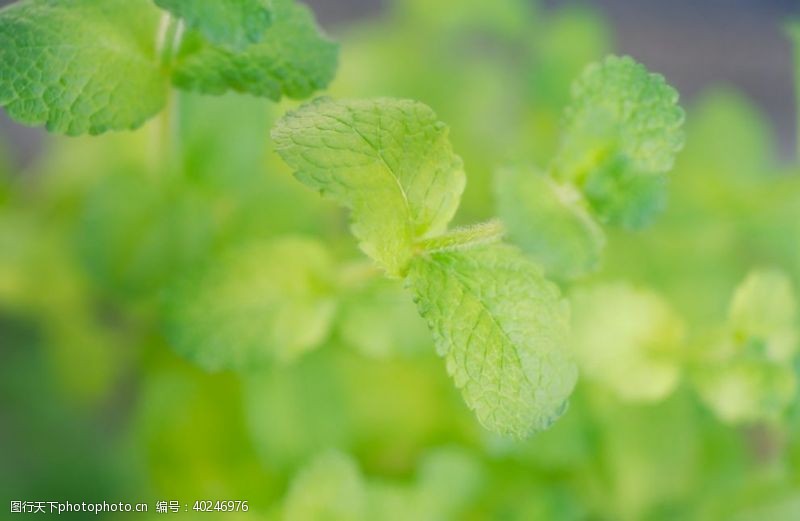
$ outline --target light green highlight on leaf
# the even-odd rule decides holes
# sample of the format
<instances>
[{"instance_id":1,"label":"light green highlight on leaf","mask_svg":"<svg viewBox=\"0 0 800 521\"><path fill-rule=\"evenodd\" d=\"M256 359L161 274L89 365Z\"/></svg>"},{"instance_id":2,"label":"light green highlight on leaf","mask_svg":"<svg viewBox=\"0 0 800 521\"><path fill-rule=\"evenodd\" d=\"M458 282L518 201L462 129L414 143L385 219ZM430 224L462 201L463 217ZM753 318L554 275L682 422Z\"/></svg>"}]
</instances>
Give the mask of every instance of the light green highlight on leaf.
<instances>
[{"instance_id":1,"label":"light green highlight on leaf","mask_svg":"<svg viewBox=\"0 0 800 521\"><path fill-rule=\"evenodd\" d=\"M781 361L789 360L796 353L798 337L797 324L797 304L791 281L783 272L772 269L752 271L737 289L733 297L729 314L729 319L734 338L743 342L754 340L764 343L766 356L772 360Z\"/></svg>"},{"instance_id":2,"label":"light green highlight on leaf","mask_svg":"<svg viewBox=\"0 0 800 521\"><path fill-rule=\"evenodd\" d=\"M352 231L359 240L361 248L392 276L401 275L409 263L417 242L444 232L458 206L465 182L460 158L454 154L448 139L448 129L427 106L414 101L385 98L359 101L336 101L320 99L286 115L274 128L273 137L278 153L296 172L296 177L304 183L352 210Z\"/></svg>"},{"instance_id":3,"label":"light green highlight on leaf","mask_svg":"<svg viewBox=\"0 0 800 521\"><path fill-rule=\"evenodd\" d=\"M271 362L289 362L320 344L328 334L335 309L332 293L332 262L326 250L313 240L301 238L283 238L274 242L254 243L231 251L172 291L167 308L168 335L175 350L207 370L234 369L238 370L255 368Z\"/></svg>"},{"instance_id":4,"label":"light green highlight on leaf","mask_svg":"<svg viewBox=\"0 0 800 521\"><path fill-rule=\"evenodd\" d=\"M685 327L683 321L663 298L653 291L633 287L625 283L606 283L577 291L572 297L572 346L582 375L609 389L621 399L633 402L652 402L662 400L674 390L680 378Z\"/></svg>"},{"instance_id":5,"label":"light green highlight on leaf","mask_svg":"<svg viewBox=\"0 0 800 521\"><path fill-rule=\"evenodd\" d=\"M411 265L408 281L415 295L418 308L433 333L438 353L446 359L447 369L468 405L486 428L501 434L522 437L546 428L565 411L568 397L576 381L577 372L567 350L569 311L556 286L546 280L536 266L510 246L495 245L467 251L435 253L416 258Z\"/></svg>"},{"instance_id":6,"label":"light green highlight on leaf","mask_svg":"<svg viewBox=\"0 0 800 521\"><path fill-rule=\"evenodd\" d=\"M284 96L295 99L306 98L316 91L325 88L334 76L337 62L338 46L326 38L320 31L311 12L304 6L294 4L292 0L272 0L272 24L264 33L259 42L237 50L209 44L196 32L188 32L178 57L173 78L175 85L183 89L218 95L230 90L278 100Z\"/></svg>"},{"instance_id":7,"label":"light green highlight on leaf","mask_svg":"<svg viewBox=\"0 0 800 521\"><path fill-rule=\"evenodd\" d=\"M676 155L683 145L684 135L682 128L684 113L678 104L678 94L660 75L649 73L646 68L629 57L610 56L604 62L591 64L572 86L572 101L564 115L564 129L560 149L550 168L556 178L573 182L582 188L601 221L633 228L644 226L662 206L663 176L672 168Z\"/></svg>"},{"instance_id":8,"label":"light green highlight on leaf","mask_svg":"<svg viewBox=\"0 0 800 521\"><path fill-rule=\"evenodd\" d=\"M795 366L798 338L795 294L790 279L780 271L772 269L753 270L735 291L730 308L727 328L713 343L702 362L697 375L697 383L701 396L720 418L731 423L748 422L777 419L795 399L798 387Z\"/></svg>"},{"instance_id":9,"label":"light green highlight on leaf","mask_svg":"<svg viewBox=\"0 0 800 521\"><path fill-rule=\"evenodd\" d=\"M250 44L258 43L261 39L264 32L271 24L270 2L266 0L154 0L158 6L169 11L178 18L184 19L188 27L199 31L207 39L214 44L240 49Z\"/></svg>"},{"instance_id":10,"label":"light green highlight on leaf","mask_svg":"<svg viewBox=\"0 0 800 521\"><path fill-rule=\"evenodd\" d=\"M564 279L573 279L594 271L599 265L605 242L605 234L589 212L581 193L569 184L560 184L540 172L524 168L510 167L499 170L495 178L495 189L498 212L509 231L509 239L542 265L548 275Z\"/></svg>"},{"instance_id":11,"label":"light green highlight on leaf","mask_svg":"<svg viewBox=\"0 0 800 521\"><path fill-rule=\"evenodd\" d=\"M160 13L149 0L23 0L0 10L0 101L12 118L27 125L45 125L49 131L75 135L136 128L164 107L168 81L155 56L155 36Z\"/></svg>"},{"instance_id":12,"label":"light green highlight on leaf","mask_svg":"<svg viewBox=\"0 0 800 521\"><path fill-rule=\"evenodd\" d=\"M285 503L283 521L357 521L366 519L367 496L364 482L356 463L349 456L332 451L318 456L296 476L291 485Z\"/></svg>"}]
</instances>

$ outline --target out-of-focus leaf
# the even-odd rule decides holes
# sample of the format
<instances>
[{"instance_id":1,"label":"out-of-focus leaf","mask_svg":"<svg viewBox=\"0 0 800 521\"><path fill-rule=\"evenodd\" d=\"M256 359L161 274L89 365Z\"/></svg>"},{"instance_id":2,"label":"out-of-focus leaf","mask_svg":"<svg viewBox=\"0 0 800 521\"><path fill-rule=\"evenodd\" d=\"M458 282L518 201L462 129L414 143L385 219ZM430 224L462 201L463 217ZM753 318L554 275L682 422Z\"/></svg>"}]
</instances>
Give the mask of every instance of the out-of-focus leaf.
<instances>
[{"instance_id":1,"label":"out-of-focus leaf","mask_svg":"<svg viewBox=\"0 0 800 521\"><path fill-rule=\"evenodd\" d=\"M239 49L249 44L254 44L260 41L265 30L270 26L272 18L269 0L154 0L158 6L168 10L176 16L184 19L189 27L198 30L212 43L228 46Z\"/></svg>"},{"instance_id":2,"label":"out-of-focus leaf","mask_svg":"<svg viewBox=\"0 0 800 521\"><path fill-rule=\"evenodd\" d=\"M560 278L575 278L597 269L605 242L605 234L587 210L581 194L569 185L560 185L541 173L520 168L507 168L498 172L495 183L498 211L509 231L510 239L544 267L546 274Z\"/></svg>"},{"instance_id":3,"label":"out-of-focus leaf","mask_svg":"<svg viewBox=\"0 0 800 521\"><path fill-rule=\"evenodd\" d=\"M365 519L367 499L364 483L356 462L346 455L336 452L328 452L317 457L298 473L292 483L285 501L283 520L288 521L317 521L321 520L340 521L357 521Z\"/></svg>"},{"instance_id":4,"label":"out-of-focus leaf","mask_svg":"<svg viewBox=\"0 0 800 521\"><path fill-rule=\"evenodd\" d=\"M796 300L791 280L778 270L756 270L751 272L735 291L730 309L727 328L705 353L696 380L701 396L720 418L731 424L779 418L796 398L798 385L795 364L797 348Z\"/></svg>"},{"instance_id":5,"label":"out-of-focus leaf","mask_svg":"<svg viewBox=\"0 0 800 521\"><path fill-rule=\"evenodd\" d=\"M191 188L184 186L157 185L141 170L123 170L104 177L90 187L86 195L76 233L76 240L84 265L96 284L103 292L126 298L151 298L175 277L196 264L210 253L215 227L203 196Z\"/></svg>"},{"instance_id":6,"label":"out-of-focus leaf","mask_svg":"<svg viewBox=\"0 0 800 521\"><path fill-rule=\"evenodd\" d=\"M580 370L585 377L610 389L623 400L643 402L663 400L677 385L681 370L684 335L684 322L663 298L649 290L635 288L623 283L609 283L575 291L573 298L573 325L572 344Z\"/></svg>"},{"instance_id":7,"label":"out-of-focus leaf","mask_svg":"<svg viewBox=\"0 0 800 521\"><path fill-rule=\"evenodd\" d=\"M422 352L430 343L430 335L424 322L419 316L413 303L408 294L397 281L390 281L380 278L370 282L344 298L337 321L337 330L342 342L367 356L382 358L389 358Z\"/></svg>"},{"instance_id":8,"label":"out-of-focus leaf","mask_svg":"<svg viewBox=\"0 0 800 521\"><path fill-rule=\"evenodd\" d=\"M238 50L209 44L197 34L188 33L176 60L173 78L175 85L182 89L217 95L230 91L252 94L278 101L284 96L294 99L302 99L327 86L336 70L338 46L321 34L310 10L304 6L295 4L293 0L272 0L272 24L263 34L260 41Z\"/></svg>"},{"instance_id":9,"label":"out-of-focus leaf","mask_svg":"<svg viewBox=\"0 0 800 521\"><path fill-rule=\"evenodd\" d=\"M644 226L661 207L663 176L672 168L677 152L683 147L684 137L682 129L684 113L678 104L678 93L659 75L649 73L645 67L628 57L613 57L590 65L572 86L572 104L565 111L564 134L559 152L551 166L553 174L559 179L568 180L583 188L588 199L602 221L633 228Z\"/></svg>"},{"instance_id":10,"label":"out-of-focus leaf","mask_svg":"<svg viewBox=\"0 0 800 521\"><path fill-rule=\"evenodd\" d=\"M288 362L319 345L328 335L335 309L332 261L324 248L313 240L301 238L283 238L273 242L255 243L236 248L214 261L205 269L181 282L171 293L167 308L167 330L173 349L208 370L258 368L269 362Z\"/></svg>"}]
</instances>

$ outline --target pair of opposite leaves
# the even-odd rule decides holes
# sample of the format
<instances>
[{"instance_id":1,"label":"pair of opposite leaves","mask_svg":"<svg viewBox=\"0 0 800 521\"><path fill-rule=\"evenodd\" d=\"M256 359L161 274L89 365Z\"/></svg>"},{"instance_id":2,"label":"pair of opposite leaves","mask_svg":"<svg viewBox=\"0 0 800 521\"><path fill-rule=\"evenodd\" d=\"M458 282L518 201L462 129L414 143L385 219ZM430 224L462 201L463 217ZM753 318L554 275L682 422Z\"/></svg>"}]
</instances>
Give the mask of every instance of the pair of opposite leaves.
<instances>
[{"instance_id":1,"label":"pair of opposite leaves","mask_svg":"<svg viewBox=\"0 0 800 521\"><path fill-rule=\"evenodd\" d=\"M362 249L391 277L404 278L434 336L438 353L446 359L447 369L484 426L499 433L521 437L547 427L563 412L578 375L569 352L569 308L555 285L547 280L538 265L512 246L498 244L503 227L495 222L447 231L447 227L457 209L465 181L461 160L452 151L445 126L425 104L404 100L333 101L322 98L286 115L272 132L277 151L294 170L298 180L352 210L352 230ZM662 80L629 58L610 57L602 63L591 65L575 84L561 148L550 172L587 201L578 203L608 222L626 224L613 218L619 215L640 215L650 211L653 190L641 186L660 186L682 144L683 111L676 105L677 93ZM531 227L524 211L538 211L536 199L515 201L522 218L504 218L513 236L539 234L540 227Z\"/></svg>"},{"instance_id":2,"label":"pair of opposite leaves","mask_svg":"<svg viewBox=\"0 0 800 521\"><path fill-rule=\"evenodd\" d=\"M284 96L301 99L326 86L335 74L338 47L320 33L309 10L289 0L22 0L0 10L0 103L12 118L29 125L46 125L48 130L74 135L136 128L165 107L171 83L178 88L216 95L232 90L277 100ZM169 24L172 15L181 22Z\"/></svg>"}]
</instances>

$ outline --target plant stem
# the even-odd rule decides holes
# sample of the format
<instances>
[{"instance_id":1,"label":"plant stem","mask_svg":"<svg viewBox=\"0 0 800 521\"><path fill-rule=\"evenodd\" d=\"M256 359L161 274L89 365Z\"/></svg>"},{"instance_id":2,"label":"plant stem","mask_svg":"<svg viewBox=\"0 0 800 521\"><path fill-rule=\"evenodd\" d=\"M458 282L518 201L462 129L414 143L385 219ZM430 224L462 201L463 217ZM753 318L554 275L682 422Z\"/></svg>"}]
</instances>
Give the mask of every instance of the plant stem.
<instances>
[{"instance_id":1,"label":"plant stem","mask_svg":"<svg viewBox=\"0 0 800 521\"><path fill-rule=\"evenodd\" d=\"M417 244L417 249L419 253L429 253L470 249L479 246L499 241L505 233L505 229L502 223L498 219L494 219L483 223L457 228L439 236L424 240Z\"/></svg>"},{"instance_id":2,"label":"plant stem","mask_svg":"<svg viewBox=\"0 0 800 521\"><path fill-rule=\"evenodd\" d=\"M153 126L151 136L151 158L152 170L160 172L171 170L174 166L177 135L177 128L175 115L177 110L177 94L171 87L167 92L165 105ZM184 24L182 20L175 18L168 13L163 13L156 35L156 54L165 70L171 68L182 42L184 31Z\"/></svg>"}]
</instances>

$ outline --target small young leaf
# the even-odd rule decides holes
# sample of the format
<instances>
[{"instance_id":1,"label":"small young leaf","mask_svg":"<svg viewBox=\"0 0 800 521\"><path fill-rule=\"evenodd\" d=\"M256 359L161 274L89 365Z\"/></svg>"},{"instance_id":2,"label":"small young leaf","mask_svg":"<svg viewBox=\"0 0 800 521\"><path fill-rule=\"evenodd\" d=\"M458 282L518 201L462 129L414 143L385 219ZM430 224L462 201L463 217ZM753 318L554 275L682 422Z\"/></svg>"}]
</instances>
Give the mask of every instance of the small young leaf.
<instances>
[{"instance_id":1,"label":"small young leaf","mask_svg":"<svg viewBox=\"0 0 800 521\"><path fill-rule=\"evenodd\" d=\"M565 126L560 150L551 167L556 177L586 188L587 197L603 221L630 227L643 226L658 208L662 181L658 179L671 169L677 152L683 147L684 137L682 126L685 112L677 105L678 94L660 75L652 74L631 58L611 56L602 62L590 65L572 87L572 103L565 111Z\"/></svg>"},{"instance_id":2,"label":"small young leaf","mask_svg":"<svg viewBox=\"0 0 800 521\"><path fill-rule=\"evenodd\" d=\"M623 400L643 402L663 400L676 386L680 375L681 351L685 328L682 320L658 294L624 284L606 284L577 292L572 299L573 349L581 372L589 379L600 383L610 389Z\"/></svg>"},{"instance_id":3,"label":"small young leaf","mask_svg":"<svg viewBox=\"0 0 800 521\"><path fill-rule=\"evenodd\" d=\"M696 383L703 399L723 420L733 423L772 419L780 416L796 397L798 385L795 367L798 336L796 317L796 301L790 279L781 272L774 270L757 270L750 273L735 292L730 309L727 331L715 343L698 371Z\"/></svg>"},{"instance_id":4,"label":"small young leaf","mask_svg":"<svg viewBox=\"0 0 800 521\"><path fill-rule=\"evenodd\" d=\"M355 461L348 456L338 452L328 452L318 456L296 476L292 483L284 505L284 521L316 521L320 520L341 521L358 521L366 518L367 494L365 483Z\"/></svg>"},{"instance_id":5,"label":"small young leaf","mask_svg":"<svg viewBox=\"0 0 800 521\"><path fill-rule=\"evenodd\" d=\"M155 42L159 13L149 0L22 0L0 11L0 103L16 121L30 125L44 125L51 131L75 135L136 128L163 108L169 81L156 59Z\"/></svg>"},{"instance_id":6,"label":"small young leaf","mask_svg":"<svg viewBox=\"0 0 800 521\"><path fill-rule=\"evenodd\" d=\"M258 43L261 39L264 32L270 25L271 21L270 5L268 0L154 0L158 6L169 11L174 15L185 20L188 27L199 31L207 39L214 44L240 49L250 44Z\"/></svg>"},{"instance_id":7,"label":"small young leaf","mask_svg":"<svg viewBox=\"0 0 800 521\"><path fill-rule=\"evenodd\" d=\"M362 249L391 275L402 275L413 253L415 242L443 232L457 209L465 181L460 158L453 153L448 138L448 129L426 105L408 100L382 99L359 101L336 101L320 99L284 116L272 133L277 151L296 172L297 178L352 210L353 232L360 241Z\"/></svg>"},{"instance_id":8,"label":"small young leaf","mask_svg":"<svg viewBox=\"0 0 800 521\"><path fill-rule=\"evenodd\" d=\"M509 231L510 240L541 264L548 275L566 279L576 278L591 272L598 266L605 239L603 231L586 209L581 193L568 184L560 185L542 173L516 168L505 168L496 175L495 189L499 213Z\"/></svg>"},{"instance_id":9,"label":"small young leaf","mask_svg":"<svg viewBox=\"0 0 800 521\"><path fill-rule=\"evenodd\" d=\"M173 79L176 86L183 89L218 95L230 90L269 98L277 101L283 96L295 99L302 99L327 86L334 74L337 60L338 46L323 36L317 27L312 14L305 6L295 5L292 0L273 0L272 24L264 33L259 42L238 50L210 44L195 32L188 32L177 59Z\"/></svg>"},{"instance_id":10,"label":"small young leaf","mask_svg":"<svg viewBox=\"0 0 800 521\"><path fill-rule=\"evenodd\" d=\"M335 309L335 304L331 295L332 263L326 250L314 241L297 238L285 238L272 243L257 243L235 250L195 277L191 277L172 293L168 303L167 316L168 333L174 349L207 370L234 369L240 370L262 366L271 361L287 362L318 346L328 333Z\"/></svg>"},{"instance_id":11,"label":"small young leaf","mask_svg":"<svg viewBox=\"0 0 800 521\"><path fill-rule=\"evenodd\" d=\"M466 402L486 428L502 434L522 437L546 428L563 413L577 377L577 372L567 350L569 311L567 303L559 297L558 288L544 278L536 266L510 246L497 245L473 250L437 253L418 256L411 264L408 281L415 294L418 307L433 333L438 353L446 359L447 369L464 396Z\"/></svg>"},{"instance_id":12,"label":"small young leaf","mask_svg":"<svg viewBox=\"0 0 800 521\"><path fill-rule=\"evenodd\" d=\"M731 306L729 320L734 338L741 341L756 340L764 344L766 357L776 361L789 361L797 350L798 333L797 328L797 305L791 281L782 271L774 270L757 270L750 273L735 292Z\"/></svg>"}]
</instances>

